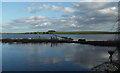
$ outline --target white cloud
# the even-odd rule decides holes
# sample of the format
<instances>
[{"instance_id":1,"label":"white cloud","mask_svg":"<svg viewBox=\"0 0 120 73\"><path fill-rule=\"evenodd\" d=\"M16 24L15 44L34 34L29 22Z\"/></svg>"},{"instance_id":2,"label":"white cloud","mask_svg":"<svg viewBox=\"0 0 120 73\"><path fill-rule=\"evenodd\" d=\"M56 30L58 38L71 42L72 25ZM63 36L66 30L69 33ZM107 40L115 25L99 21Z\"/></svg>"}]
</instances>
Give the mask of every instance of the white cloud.
<instances>
[{"instance_id":1,"label":"white cloud","mask_svg":"<svg viewBox=\"0 0 120 73\"><path fill-rule=\"evenodd\" d=\"M68 7L62 7L62 6L50 5L44 4L39 7L28 7L27 10L32 13L34 13L45 10L49 9L52 10L56 11L60 11L68 13L72 13L76 11L72 8Z\"/></svg>"},{"instance_id":2,"label":"white cloud","mask_svg":"<svg viewBox=\"0 0 120 73\"><path fill-rule=\"evenodd\" d=\"M74 4L74 6L79 7L80 7L80 4L76 3L78 4Z\"/></svg>"},{"instance_id":3,"label":"white cloud","mask_svg":"<svg viewBox=\"0 0 120 73\"><path fill-rule=\"evenodd\" d=\"M4 27L9 26L9 24L0 24L0 27Z\"/></svg>"},{"instance_id":4,"label":"white cloud","mask_svg":"<svg viewBox=\"0 0 120 73\"><path fill-rule=\"evenodd\" d=\"M117 15L117 8L115 7L109 7L111 8L107 8L99 10L97 11L103 14L110 14Z\"/></svg>"},{"instance_id":5,"label":"white cloud","mask_svg":"<svg viewBox=\"0 0 120 73\"><path fill-rule=\"evenodd\" d=\"M29 19L45 19L47 17L43 16L30 16Z\"/></svg>"},{"instance_id":6,"label":"white cloud","mask_svg":"<svg viewBox=\"0 0 120 73\"><path fill-rule=\"evenodd\" d=\"M70 24L70 27L80 28L78 27L81 27L75 24Z\"/></svg>"},{"instance_id":7,"label":"white cloud","mask_svg":"<svg viewBox=\"0 0 120 73\"><path fill-rule=\"evenodd\" d=\"M56 6L54 5L50 7L52 8L50 9L55 10L62 10L62 7Z\"/></svg>"},{"instance_id":8,"label":"white cloud","mask_svg":"<svg viewBox=\"0 0 120 73\"><path fill-rule=\"evenodd\" d=\"M61 19L63 20L59 20L62 22L67 22L67 20Z\"/></svg>"},{"instance_id":9,"label":"white cloud","mask_svg":"<svg viewBox=\"0 0 120 73\"><path fill-rule=\"evenodd\" d=\"M49 26L52 24L46 23L38 23L38 24L34 26L38 27Z\"/></svg>"},{"instance_id":10,"label":"white cloud","mask_svg":"<svg viewBox=\"0 0 120 73\"><path fill-rule=\"evenodd\" d=\"M96 19L93 17L89 19L94 20Z\"/></svg>"},{"instance_id":11,"label":"white cloud","mask_svg":"<svg viewBox=\"0 0 120 73\"><path fill-rule=\"evenodd\" d=\"M39 11L44 10L44 8L42 7L28 7L27 10L32 13L35 13Z\"/></svg>"},{"instance_id":12,"label":"white cloud","mask_svg":"<svg viewBox=\"0 0 120 73\"><path fill-rule=\"evenodd\" d=\"M74 13L76 11L74 9L67 7L65 7L64 10L65 12Z\"/></svg>"}]
</instances>

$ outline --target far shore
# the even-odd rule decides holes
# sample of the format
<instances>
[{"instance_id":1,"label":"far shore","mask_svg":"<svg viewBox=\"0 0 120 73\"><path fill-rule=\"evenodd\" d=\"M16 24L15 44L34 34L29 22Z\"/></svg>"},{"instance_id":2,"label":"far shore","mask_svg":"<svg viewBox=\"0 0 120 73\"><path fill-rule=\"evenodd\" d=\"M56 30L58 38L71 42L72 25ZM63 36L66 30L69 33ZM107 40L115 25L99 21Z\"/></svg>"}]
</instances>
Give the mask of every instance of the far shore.
<instances>
[{"instance_id":1,"label":"far shore","mask_svg":"<svg viewBox=\"0 0 120 73\"><path fill-rule=\"evenodd\" d=\"M75 32L32 32L20 33L0 33L1 34L120 34L120 32L110 32L98 31L77 31Z\"/></svg>"}]
</instances>

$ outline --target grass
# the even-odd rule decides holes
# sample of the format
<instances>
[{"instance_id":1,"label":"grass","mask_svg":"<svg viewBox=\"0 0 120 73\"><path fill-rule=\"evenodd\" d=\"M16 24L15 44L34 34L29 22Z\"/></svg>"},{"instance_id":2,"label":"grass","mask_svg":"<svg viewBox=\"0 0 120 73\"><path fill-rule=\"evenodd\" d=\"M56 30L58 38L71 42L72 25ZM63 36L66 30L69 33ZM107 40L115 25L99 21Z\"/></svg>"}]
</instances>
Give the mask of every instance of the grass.
<instances>
[{"instance_id":1,"label":"grass","mask_svg":"<svg viewBox=\"0 0 120 73\"><path fill-rule=\"evenodd\" d=\"M0 33L1 34L116 34L120 32L112 32L100 31L73 31L71 32L32 32L20 33Z\"/></svg>"},{"instance_id":2,"label":"grass","mask_svg":"<svg viewBox=\"0 0 120 73\"><path fill-rule=\"evenodd\" d=\"M53 34L90 34L97 33L95 34L104 33L114 33L112 32L106 32L94 31L77 31L75 32L53 32Z\"/></svg>"}]
</instances>

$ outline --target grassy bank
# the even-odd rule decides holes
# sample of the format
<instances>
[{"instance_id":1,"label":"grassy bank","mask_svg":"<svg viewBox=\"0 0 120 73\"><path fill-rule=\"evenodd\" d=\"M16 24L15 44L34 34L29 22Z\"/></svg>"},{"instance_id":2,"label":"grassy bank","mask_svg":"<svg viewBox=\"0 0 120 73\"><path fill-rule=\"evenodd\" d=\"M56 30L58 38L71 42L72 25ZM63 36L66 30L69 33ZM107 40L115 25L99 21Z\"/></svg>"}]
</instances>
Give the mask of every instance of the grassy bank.
<instances>
[{"instance_id":1,"label":"grassy bank","mask_svg":"<svg viewBox=\"0 0 120 73\"><path fill-rule=\"evenodd\" d=\"M107 32L95 31L78 31L74 32L54 32L51 34L113 34L118 32Z\"/></svg>"},{"instance_id":2,"label":"grassy bank","mask_svg":"<svg viewBox=\"0 0 120 73\"><path fill-rule=\"evenodd\" d=\"M120 33L120 32L110 32L98 31L74 31L70 32L32 32L20 33L0 33L1 34L115 34Z\"/></svg>"}]
</instances>

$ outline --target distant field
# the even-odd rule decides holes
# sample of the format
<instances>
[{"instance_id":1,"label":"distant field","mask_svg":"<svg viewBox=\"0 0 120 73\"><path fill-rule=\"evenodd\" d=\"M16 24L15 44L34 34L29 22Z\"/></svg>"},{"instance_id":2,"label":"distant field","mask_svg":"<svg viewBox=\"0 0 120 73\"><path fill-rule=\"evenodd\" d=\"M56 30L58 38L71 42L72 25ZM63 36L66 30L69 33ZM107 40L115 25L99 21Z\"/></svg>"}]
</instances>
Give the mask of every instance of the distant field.
<instances>
[{"instance_id":1,"label":"distant field","mask_svg":"<svg viewBox=\"0 0 120 73\"><path fill-rule=\"evenodd\" d=\"M93 34L106 33L116 33L114 32L104 32L92 31L79 31L77 32L55 32L52 34Z\"/></svg>"},{"instance_id":2,"label":"distant field","mask_svg":"<svg viewBox=\"0 0 120 73\"><path fill-rule=\"evenodd\" d=\"M110 32L98 31L74 31L76 32L72 31L74 32L32 32L20 33L0 33L1 34L115 34L120 33L120 32Z\"/></svg>"}]
</instances>

